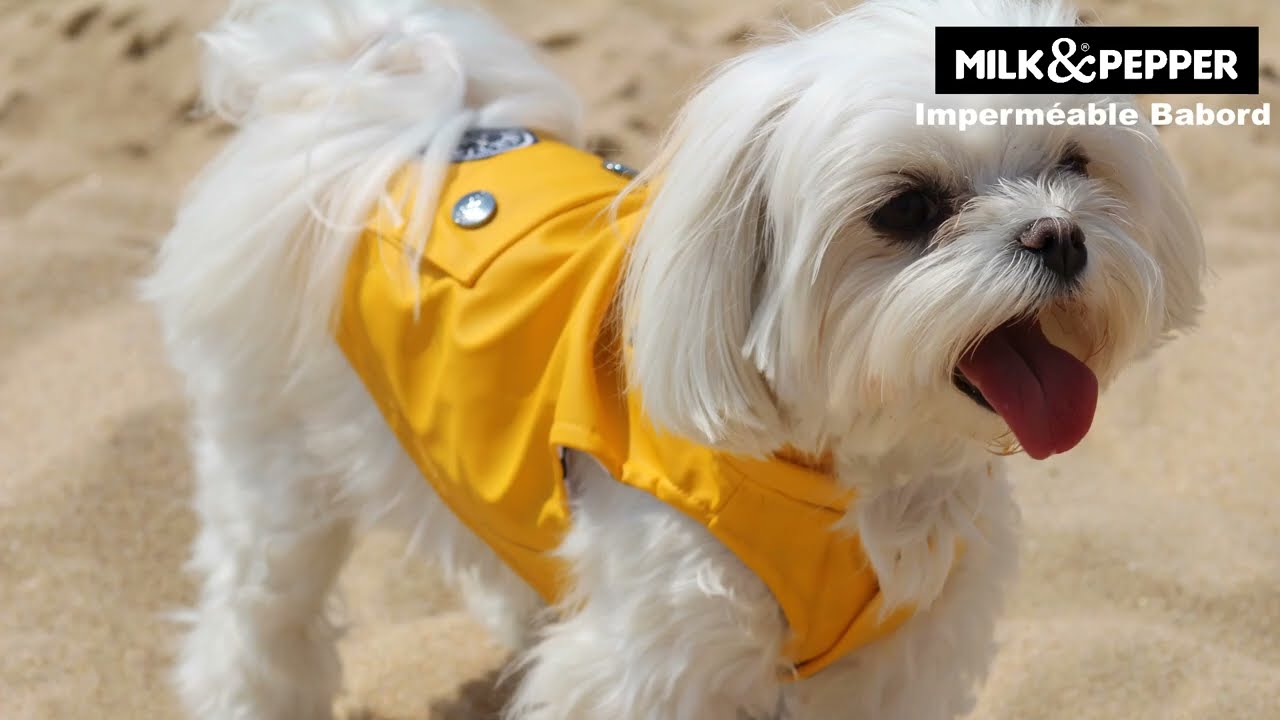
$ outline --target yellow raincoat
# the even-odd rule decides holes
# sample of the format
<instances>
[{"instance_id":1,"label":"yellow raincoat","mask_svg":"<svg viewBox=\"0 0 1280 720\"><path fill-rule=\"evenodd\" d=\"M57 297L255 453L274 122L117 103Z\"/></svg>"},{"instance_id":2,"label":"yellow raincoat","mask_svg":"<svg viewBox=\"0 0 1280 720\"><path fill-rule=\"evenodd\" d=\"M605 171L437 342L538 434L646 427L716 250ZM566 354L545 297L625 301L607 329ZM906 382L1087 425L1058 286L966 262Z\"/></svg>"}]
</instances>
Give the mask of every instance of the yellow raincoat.
<instances>
[{"instance_id":1,"label":"yellow raincoat","mask_svg":"<svg viewBox=\"0 0 1280 720\"><path fill-rule=\"evenodd\" d=\"M569 581L560 562L551 556L572 522L559 448L572 448L592 455L619 481L648 493L702 523L769 586L793 631L786 653L802 677L897 628L910 614L903 608L882 616L878 581L855 536L831 530L851 500L826 471L779 456L763 459L735 456L662 432L646 420L638 393L624 391L623 353L613 305L624 257L644 210L641 193L627 199L613 223L607 210L627 181L603 167L600 158L544 138L529 146L451 166L414 290L404 281L403 224L388 210L375 211L350 261L336 338L406 451L447 505L550 603L556 601ZM464 230L450 219L457 200L481 189L497 198L497 211L486 226ZM413 173L403 172L391 183L392 198L407 198Z\"/></svg>"}]
</instances>

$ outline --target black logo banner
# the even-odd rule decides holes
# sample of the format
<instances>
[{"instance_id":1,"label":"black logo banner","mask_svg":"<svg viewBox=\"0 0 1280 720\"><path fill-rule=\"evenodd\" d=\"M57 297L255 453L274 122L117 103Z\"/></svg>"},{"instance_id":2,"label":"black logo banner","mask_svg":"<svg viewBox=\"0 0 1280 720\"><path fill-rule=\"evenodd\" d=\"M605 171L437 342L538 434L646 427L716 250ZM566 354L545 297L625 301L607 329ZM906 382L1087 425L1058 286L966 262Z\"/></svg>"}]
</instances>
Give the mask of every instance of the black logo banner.
<instances>
[{"instance_id":1,"label":"black logo banner","mask_svg":"<svg viewBox=\"0 0 1280 720\"><path fill-rule=\"evenodd\" d=\"M1005 93L1012 94L1060 93L1073 94L1257 94L1259 89L1259 32L1257 27L1076 26L1068 27L938 27L935 34L936 48L935 91L939 94Z\"/></svg>"}]
</instances>

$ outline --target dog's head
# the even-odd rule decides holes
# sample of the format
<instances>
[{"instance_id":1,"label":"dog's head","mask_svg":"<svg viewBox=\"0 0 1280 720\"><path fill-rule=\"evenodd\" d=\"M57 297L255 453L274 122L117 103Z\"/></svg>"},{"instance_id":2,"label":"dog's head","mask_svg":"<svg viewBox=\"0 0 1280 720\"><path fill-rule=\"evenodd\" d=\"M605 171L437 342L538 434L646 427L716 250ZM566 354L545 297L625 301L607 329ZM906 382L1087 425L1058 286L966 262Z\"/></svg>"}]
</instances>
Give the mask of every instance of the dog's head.
<instances>
[{"instance_id":1,"label":"dog's head","mask_svg":"<svg viewBox=\"0 0 1280 720\"><path fill-rule=\"evenodd\" d=\"M1201 302L1202 243L1176 172L1150 126L1006 126L969 128L920 125L916 107L1072 108L1116 99L1084 96L967 97L934 95L934 25L1070 25L1076 16L1052 2L886 0L870 2L815 29L754 50L723 67L689 103L655 165L641 178L656 185L648 216L634 246L623 297L634 378L656 423L708 443L741 452L766 453L788 443L811 451L851 443L851 452L876 454L915 440L970 448L1019 442L1035 458L1069 450L1085 435L1098 394L1123 366L1194 321Z\"/></svg>"}]
</instances>

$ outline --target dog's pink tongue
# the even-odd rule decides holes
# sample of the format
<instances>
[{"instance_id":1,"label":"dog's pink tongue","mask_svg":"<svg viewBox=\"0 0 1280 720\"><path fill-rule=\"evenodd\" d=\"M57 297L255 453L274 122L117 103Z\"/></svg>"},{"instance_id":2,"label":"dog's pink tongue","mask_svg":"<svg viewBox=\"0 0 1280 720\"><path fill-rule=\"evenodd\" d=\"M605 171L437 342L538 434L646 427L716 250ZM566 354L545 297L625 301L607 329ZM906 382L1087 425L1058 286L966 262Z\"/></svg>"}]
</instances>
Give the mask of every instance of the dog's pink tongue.
<instances>
[{"instance_id":1,"label":"dog's pink tongue","mask_svg":"<svg viewBox=\"0 0 1280 720\"><path fill-rule=\"evenodd\" d=\"M980 341L970 354L960 362L959 369L1004 419L1028 454L1037 460L1069 450L1078 444L1089 430L1095 411L1099 388L1096 376L1086 365L1066 351L1051 344L1044 335L1038 322L1021 322L1001 327Z\"/></svg>"}]
</instances>

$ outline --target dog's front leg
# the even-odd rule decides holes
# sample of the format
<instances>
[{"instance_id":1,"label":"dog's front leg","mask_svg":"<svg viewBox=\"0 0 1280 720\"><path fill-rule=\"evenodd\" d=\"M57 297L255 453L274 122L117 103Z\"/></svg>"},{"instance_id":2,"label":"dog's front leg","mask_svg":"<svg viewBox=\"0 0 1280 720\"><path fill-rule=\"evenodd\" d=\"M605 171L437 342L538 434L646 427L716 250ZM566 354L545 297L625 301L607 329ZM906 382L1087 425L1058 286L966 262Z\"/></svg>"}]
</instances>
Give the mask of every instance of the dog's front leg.
<instances>
[{"instance_id":1,"label":"dog's front leg","mask_svg":"<svg viewBox=\"0 0 1280 720\"><path fill-rule=\"evenodd\" d=\"M700 525L646 494L617 483L592 462L579 456L569 460L575 490L574 525L560 552L574 569L577 591L564 603L562 619L545 628L539 642L524 656L525 672L507 716L512 720L732 720L775 717L780 700L778 664L787 626L767 587Z\"/></svg>"},{"instance_id":2,"label":"dog's front leg","mask_svg":"<svg viewBox=\"0 0 1280 720\"><path fill-rule=\"evenodd\" d=\"M962 477L928 477L894 488L865 493L855 512L858 530L875 564L885 594L917 608L915 614L896 632L853 653L791 688L789 720L952 720L970 711L995 651L995 622L1015 566L1017 512L1001 468L993 466L989 475L983 468Z\"/></svg>"}]
</instances>

